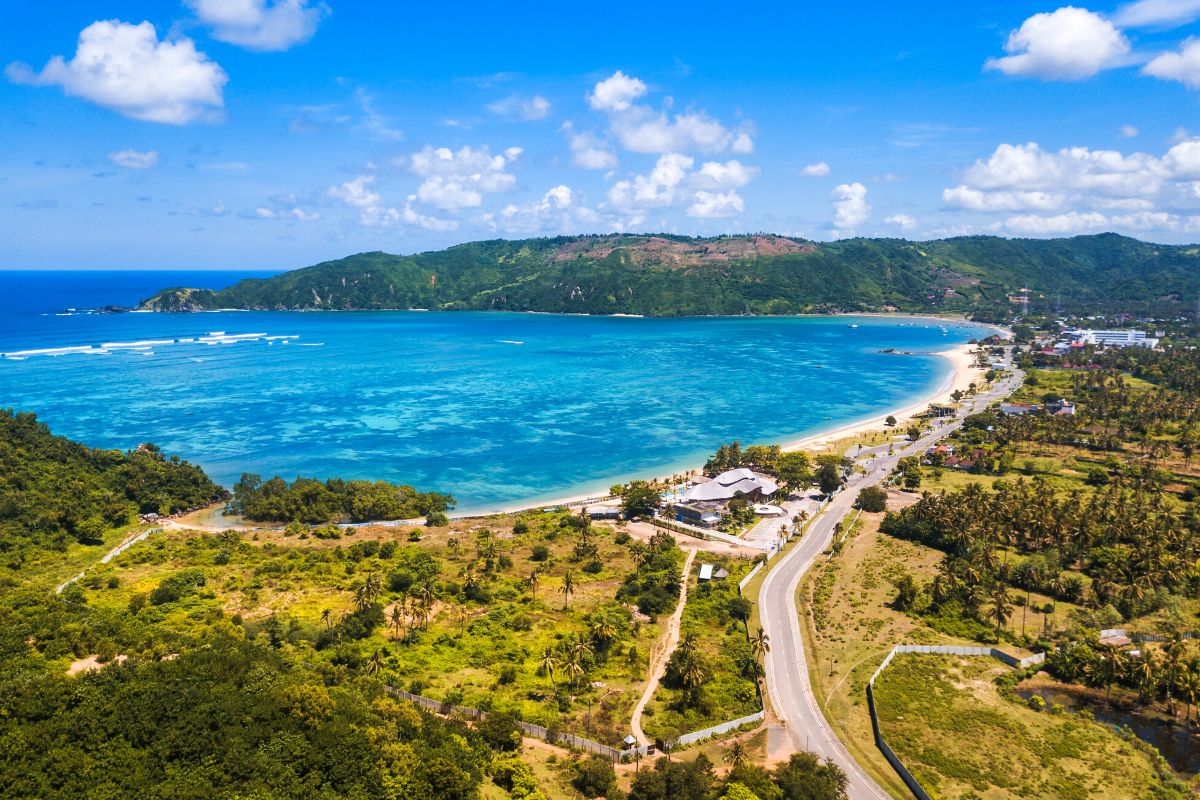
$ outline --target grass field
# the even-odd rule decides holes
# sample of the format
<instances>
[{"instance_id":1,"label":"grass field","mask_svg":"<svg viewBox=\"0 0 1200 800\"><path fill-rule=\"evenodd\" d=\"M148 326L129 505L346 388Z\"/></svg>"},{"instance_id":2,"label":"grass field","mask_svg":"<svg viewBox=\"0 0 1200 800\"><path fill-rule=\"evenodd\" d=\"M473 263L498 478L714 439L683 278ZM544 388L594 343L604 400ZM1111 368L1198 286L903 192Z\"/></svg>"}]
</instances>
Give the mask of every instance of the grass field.
<instances>
[{"instance_id":1,"label":"grass field","mask_svg":"<svg viewBox=\"0 0 1200 800\"><path fill-rule=\"evenodd\" d=\"M1041 712L1001 696L993 678L1009 669L991 659L910 654L896 657L874 685L881 729L890 746L924 787L935 797L992 800L1036 799L1083 800L1102 796L1111 800L1153 797L1161 782L1152 760L1140 749L1115 731L1079 715Z\"/></svg>"}]
</instances>

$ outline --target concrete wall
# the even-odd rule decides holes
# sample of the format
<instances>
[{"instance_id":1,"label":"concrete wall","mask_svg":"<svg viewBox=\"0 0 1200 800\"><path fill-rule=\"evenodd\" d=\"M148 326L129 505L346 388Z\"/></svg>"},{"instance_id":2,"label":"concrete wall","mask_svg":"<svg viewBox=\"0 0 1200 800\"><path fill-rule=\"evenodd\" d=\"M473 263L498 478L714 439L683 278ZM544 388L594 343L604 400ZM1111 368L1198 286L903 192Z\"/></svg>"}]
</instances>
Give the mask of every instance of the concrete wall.
<instances>
[{"instance_id":1,"label":"concrete wall","mask_svg":"<svg viewBox=\"0 0 1200 800\"><path fill-rule=\"evenodd\" d=\"M931 800L929 795L888 745L880 730L873 691L873 686L876 679L890 664L897 654L913 653L993 657L1014 668L1019 669L1044 662L1046 653L1040 653L1024 658L1019 658L993 647L917 645L898 645L891 650L869 680L866 691L869 711L875 744L902 780L918 800Z\"/></svg>"}]
</instances>

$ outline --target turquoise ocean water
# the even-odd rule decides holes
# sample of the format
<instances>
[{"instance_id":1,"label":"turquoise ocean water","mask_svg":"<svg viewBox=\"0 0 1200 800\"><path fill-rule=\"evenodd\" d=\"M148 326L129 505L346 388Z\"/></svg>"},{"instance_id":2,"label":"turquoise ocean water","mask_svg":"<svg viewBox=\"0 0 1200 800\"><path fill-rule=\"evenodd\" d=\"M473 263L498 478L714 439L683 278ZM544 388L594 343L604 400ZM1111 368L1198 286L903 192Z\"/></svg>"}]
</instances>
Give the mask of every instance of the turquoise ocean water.
<instances>
[{"instance_id":1,"label":"turquoise ocean water","mask_svg":"<svg viewBox=\"0 0 1200 800\"><path fill-rule=\"evenodd\" d=\"M35 412L57 432L96 446L129 448L148 440L199 464L228 486L242 473L380 478L455 494L463 511L476 511L601 490L620 480L694 466L723 441L783 442L912 403L939 386L951 369L945 359L882 354L884 348L927 353L949 348L985 332L967 324L871 318L719 318L655 319L499 313L364 312L360 313L230 312L191 314L90 314L65 310L134 302L167 285L220 287L252 273L0 271L0 405Z\"/></svg>"}]
</instances>

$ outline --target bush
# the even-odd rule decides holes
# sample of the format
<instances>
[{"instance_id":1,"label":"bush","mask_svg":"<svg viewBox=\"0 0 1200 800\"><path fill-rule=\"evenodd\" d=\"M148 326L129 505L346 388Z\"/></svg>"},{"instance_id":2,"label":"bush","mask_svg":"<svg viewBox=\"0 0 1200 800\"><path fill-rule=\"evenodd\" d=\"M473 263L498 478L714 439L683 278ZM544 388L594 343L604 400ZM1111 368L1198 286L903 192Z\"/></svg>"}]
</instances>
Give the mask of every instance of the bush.
<instances>
[{"instance_id":1,"label":"bush","mask_svg":"<svg viewBox=\"0 0 1200 800\"><path fill-rule=\"evenodd\" d=\"M446 514L441 511L431 511L426 517L426 526L431 527L444 527L449 524L449 520Z\"/></svg>"},{"instance_id":2,"label":"bush","mask_svg":"<svg viewBox=\"0 0 1200 800\"><path fill-rule=\"evenodd\" d=\"M575 766L575 773L571 780L572 786L587 798L606 797L615 797L617 792L617 785L615 769L610 761L599 756L594 756L577 762Z\"/></svg>"},{"instance_id":3,"label":"bush","mask_svg":"<svg viewBox=\"0 0 1200 800\"><path fill-rule=\"evenodd\" d=\"M494 750L502 752L511 752L516 750L521 746L522 732L514 718L508 714L498 713L492 713L477 724L476 729L482 739Z\"/></svg>"},{"instance_id":4,"label":"bush","mask_svg":"<svg viewBox=\"0 0 1200 800\"><path fill-rule=\"evenodd\" d=\"M548 560L550 552L548 546L544 544L537 544L532 547L531 556L531 560L538 562L544 562Z\"/></svg>"},{"instance_id":5,"label":"bush","mask_svg":"<svg viewBox=\"0 0 1200 800\"><path fill-rule=\"evenodd\" d=\"M886 511L887 494L885 490L877 486L868 486L861 490L858 496L858 506L862 511L870 513L878 513Z\"/></svg>"}]
</instances>

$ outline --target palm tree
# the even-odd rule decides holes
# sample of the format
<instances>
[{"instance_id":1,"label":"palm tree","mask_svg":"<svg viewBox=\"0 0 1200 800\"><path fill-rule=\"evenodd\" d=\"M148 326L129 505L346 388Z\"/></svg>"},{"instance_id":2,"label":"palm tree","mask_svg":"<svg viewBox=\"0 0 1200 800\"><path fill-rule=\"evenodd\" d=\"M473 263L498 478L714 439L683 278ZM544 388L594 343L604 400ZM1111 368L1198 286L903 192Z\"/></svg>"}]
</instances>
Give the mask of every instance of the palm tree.
<instances>
[{"instance_id":1,"label":"palm tree","mask_svg":"<svg viewBox=\"0 0 1200 800\"><path fill-rule=\"evenodd\" d=\"M367 675L378 675L384 669L384 664L381 649L376 649L372 655L368 659L365 666Z\"/></svg>"},{"instance_id":2,"label":"palm tree","mask_svg":"<svg viewBox=\"0 0 1200 800\"><path fill-rule=\"evenodd\" d=\"M700 688L708 678L708 672L699 658L693 655L686 658L680 671L680 679L694 702L698 694Z\"/></svg>"},{"instance_id":3,"label":"palm tree","mask_svg":"<svg viewBox=\"0 0 1200 800\"><path fill-rule=\"evenodd\" d=\"M563 610L568 609L569 599L570 595L575 592L575 585L573 575L571 571L567 571L563 577L563 583L558 590L564 597L564 603Z\"/></svg>"},{"instance_id":4,"label":"palm tree","mask_svg":"<svg viewBox=\"0 0 1200 800\"><path fill-rule=\"evenodd\" d=\"M1192 708L1200 699L1200 669L1200 665L1196 665L1192 668L1186 668L1180 677L1179 684L1180 699L1184 700L1187 705L1186 723L1190 728L1192 717Z\"/></svg>"},{"instance_id":5,"label":"palm tree","mask_svg":"<svg viewBox=\"0 0 1200 800\"><path fill-rule=\"evenodd\" d=\"M582 663L585 658L592 655L593 649L590 641L587 636L581 633L575 633L570 643L569 651L573 659Z\"/></svg>"},{"instance_id":6,"label":"palm tree","mask_svg":"<svg viewBox=\"0 0 1200 800\"><path fill-rule=\"evenodd\" d=\"M586 670L578 657L574 657L565 661L562 665L563 672L567 675L569 683L573 684L585 674Z\"/></svg>"},{"instance_id":7,"label":"palm tree","mask_svg":"<svg viewBox=\"0 0 1200 800\"><path fill-rule=\"evenodd\" d=\"M378 574L373 572L367 575L364 581L363 587L363 593L369 604L373 604L383 593L383 586L382 581Z\"/></svg>"},{"instance_id":8,"label":"palm tree","mask_svg":"<svg viewBox=\"0 0 1200 800\"><path fill-rule=\"evenodd\" d=\"M330 609L327 608L322 610L320 618L322 623L326 626L327 629L332 628L332 613Z\"/></svg>"},{"instance_id":9,"label":"palm tree","mask_svg":"<svg viewBox=\"0 0 1200 800\"><path fill-rule=\"evenodd\" d=\"M390 623L394 633L394 639L399 639L399 633L404 621L404 611L403 607L404 602L403 598L392 607L390 618Z\"/></svg>"},{"instance_id":10,"label":"palm tree","mask_svg":"<svg viewBox=\"0 0 1200 800\"><path fill-rule=\"evenodd\" d=\"M552 688L556 688L554 681L554 671L562 664L560 659L552 648L547 647L543 651L539 659L538 664L539 668L545 671L552 685Z\"/></svg>"},{"instance_id":11,"label":"palm tree","mask_svg":"<svg viewBox=\"0 0 1200 800\"><path fill-rule=\"evenodd\" d=\"M730 748L724 753L722 759L725 763L730 765L731 769L737 769L745 763L748 757L745 747L740 741L734 741Z\"/></svg>"},{"instance_id":12,"label":"palm tree","mask_svg":"<svg viewBox=\"0 0 1200 800\"><path fill-rule=\"evenodd\" d=\"M1012 610L1011 601L1007 588L1004 584L998 582L994 588L991 599L992 603L991 615L996 625L995 629L996 641L1000 642L1000 632L1002 627L1009 618Z\"/></svg>"},{"instance_id":13,"label":"palm tree","mask_svg":"<svg viewBox=\"0 0 1200 800\"><path fill-rule=\"evenodd\" d=\"M530 591L532 596L536 598L538 586L540 582L540 570L534 569L524 582Z\"/></svg>"},{"instance_id":14,"label":"palm tree","mask_svg":"<svg viewBox=\"0 0 1200 800\"><path fill-rule=\"evenodd\" d=\"M757 659L766 653L770 653L770 644L769 637L761 626L759 626L756 633L749 638L752 655Z\"/></svg>"},{"instance_id":15,"label":"palm tree","mask_svg":"<svg viewBox=\"0 0 1200 800\"><path fill-rule=\"evenodd\" d=\"M602 645L612 641L616 637L618 632L615 624L609 616L605 615L595 620L590 627L590 633L593 639L598 643Z\"/></svg>"}]
</instances>

